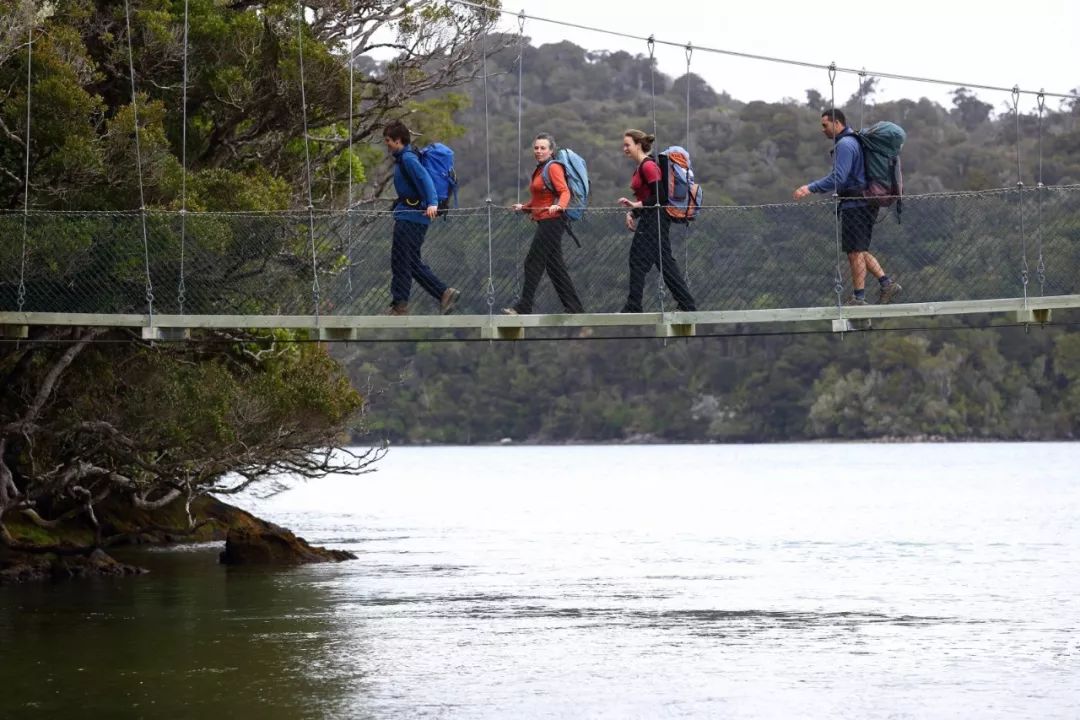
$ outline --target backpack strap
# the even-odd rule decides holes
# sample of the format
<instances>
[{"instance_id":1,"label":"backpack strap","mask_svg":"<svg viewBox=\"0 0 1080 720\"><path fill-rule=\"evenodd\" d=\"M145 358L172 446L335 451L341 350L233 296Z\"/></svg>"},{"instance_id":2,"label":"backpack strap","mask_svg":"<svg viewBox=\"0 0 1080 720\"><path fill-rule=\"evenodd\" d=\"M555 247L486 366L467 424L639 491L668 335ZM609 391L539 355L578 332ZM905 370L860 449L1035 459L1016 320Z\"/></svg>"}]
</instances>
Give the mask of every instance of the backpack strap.
<instances>
[{"instance_id":1,"label":"backpack strap","mask_svg":"<svg viewBox=\"0 0 1080 720\"><path fill-rule=\"evenodd\" d=\"M853 138L858 149L859 155L863 163L864 182L863 187L842 191L836 186L835 191L839 197L849 199L865 198L865 192L869 185L869 178L867 174L866 161L865 140L859 132L849 128L850 132L843 134L839 137L829 155L835 155L836 149L841 141L849 137ZM838 183L839 178L834 178L834 182Z\"/></svg>"},{"instance_id":2,"label":"backpack strap","mask_svg":"<svg viewBox=\"0 0 1080 720\"><path fill-rule=\"evenodd\" d=\"M864 178L868 186L869 183L869 178L867 177L866 148L866 140L859 131L852 130L849 136L855 139L863 164Z\"/></svg>"},{"instance_id":3,"label":"backpack strap","mask_svg":"<svg viewBox=\"0 0 1080 720\"><path fill-rule=\"evenodd\" d=\"M574 232L572 225L574 223L564 214L562 214L565 230L569 236L573 239L578 248L582 247L580 240Z\"/></svg>"},{"instance_id":4,"label":"backpack strap","mask_svg":"<svg viewBox=\"0 0 1080 720\"><path fill-rule=\"evenodd\" d=\"M636 173L640 179L642 186L652 187L652 193L653 205L659 204L659 187L663 182L663 173L659 163L653 156L647 155L639 164ZM650 183L645 176L643 170L645 164L650 161L656 166L661 178L654 183Z\"/></svg>"},{"instance_id":5,"label":"backpack strap","mask_svg":"<svg viewBox=\"0 0 1080 720\"><path fill-rule=\"evenodd\" d=\"M541 177L543 183L546 189L554 195L556 191L550 179L550 170L549 172L550 165L556 161L552 158L545 162L540 169Z\"/></svg>"},{"instance_id":6,"label":"backpack strap","mask_svg":"<svg viewBox=\"0 0 1080 720\"><path fill-rule=\"evenodd\" d=\"M540 171L542 181L546 189L555 196L557 201L559 193L550 178L550 171L549 169L552 164L557 164L563 169L564 175L564 181L571 196L571 205L573 201L573 192L570 186L569 177L572 171L568 168L567 164L556 160L553 157L543 165Z\"/></svg>"},{"instance_id":7,"label":"backpack strap","mask_svg":"<svg viewBox=\"0 0 1080 720\"><path fill-rule=\"evenodd\" d=\"M396 160L401 166L403 175L413 187L416 192L415 197L419 200L423 201L422 192L420 185L412 175L403 159ZM418 162L422 162L420 153L410 144L407 149L403 152L403 157L405 152L411 152L416 158Z\"/></svg>"}]
</instances>

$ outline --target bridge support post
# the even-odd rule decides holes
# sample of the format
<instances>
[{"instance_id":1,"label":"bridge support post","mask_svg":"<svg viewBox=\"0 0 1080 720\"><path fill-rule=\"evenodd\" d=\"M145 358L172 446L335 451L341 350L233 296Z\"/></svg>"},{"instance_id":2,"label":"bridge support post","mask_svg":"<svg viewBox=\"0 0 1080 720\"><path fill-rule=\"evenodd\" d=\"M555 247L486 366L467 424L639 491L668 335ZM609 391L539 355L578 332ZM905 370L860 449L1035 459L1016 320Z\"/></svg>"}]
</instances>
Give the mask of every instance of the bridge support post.
<instances>
[{"instance_id":1,"label":"bridge support post","mask_svg":"<svg viewBox=\"0 0 1080 720\"><path fill-rule=\"evenodd\" d=\"M141 327L141 336L143 340L177 341L184 340L189 340L191 334L189 328L164 327L148 326Z\"/></svg>"},{"instance_id":2,"label":"bridge support post","mask_svg":"<svg viewBox=\"0 0 1080 720\"><path fill-rule=\"evenodd\" d=\"M1051 309L1047 308L1039 308L1037 309L1030 309L1020 310L1016 312L1016 321L1020 323L1036 323L1042 325L1051 322Z\"/></svg>"},{"instance_id":3,"label":"bridge support post","mask_svg":"<svg viewBox=\"0 0 1080 720\"><path fill-rule=\"evenodd\" d=\"M481 326L481 339L487 339L510 340L523 340L525 337L525 328L512 326L489 326Z\"/></svg>"},{"instance_id":4,"label":"bridge support post","mask_svg":"<svg viewBox=\"0 0 1080 720\"><path fill-rule=\"evenodd\" d=\"M7 339L28 339L28 325L0 325L0 337Z\"/></svg>"},{"instance_id":5,"label":"bridge support post","mask_svg":"<svg viewBox=\"0 0 1080 720\"><path fill-rule=\"evenodd\" d=\"M831 321L833 332L852 332L856 329L853 324L852 321L846 318L839 318Z\"/></svg>"},{"instance_id":6,"label":"bridge support post","mask_svg":"<svg viewBox=\"0 0 1080 720\"><path fill-rule=\"evenodd\" d=\"M661 323L656 325L656 337L692 337L696 335L696 325L691 323Z\"/></svg>"},{"instance_id":7,"label":"bridge support post","mask_svg":"<svg viewBox=\"0 0 1080 720\"><path fill-rule=\"evenodd\" d=\"M840 318L836 319L832 319L832 331L841 333L868 330L872 329L872 322L870 318L862 319L857 319Z\"/></svg>"},{"instance_id":8,"label":"bridge support post","mask_svg":"<svg viewBox=\"0 0 1080 720\"><path fill-rule=\"evenodd\" d=\"M348 341L353 341L358 339L356 328L330 328L322 327L317 330L317 333L313 332L309 334L317 336L311 339L316 339L321 342Z\"/></svg>"}]
</instances>

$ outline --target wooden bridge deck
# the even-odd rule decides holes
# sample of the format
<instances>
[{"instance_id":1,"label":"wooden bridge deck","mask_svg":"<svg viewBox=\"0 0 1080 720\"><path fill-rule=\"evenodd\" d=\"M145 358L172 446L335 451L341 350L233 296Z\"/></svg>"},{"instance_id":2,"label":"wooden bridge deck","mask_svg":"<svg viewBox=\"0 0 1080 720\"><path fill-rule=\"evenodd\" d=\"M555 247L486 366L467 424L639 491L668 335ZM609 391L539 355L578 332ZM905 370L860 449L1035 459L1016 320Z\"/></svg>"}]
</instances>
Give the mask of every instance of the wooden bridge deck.
<instances>
[{"instance_id":1,"label":"wooden bridge deck","mask_svg":"<svg viewBox=\"0 0 1080 720\"><path fill-rule=\"evenodd\" d=\"M1046 323L1053 309L1080 308L1080 295L909 303L882 305L675 312L555 314L510 316L501 314L381 316L361 315L232 315L102 314L0 311L0 327L5 338L26 337L30 326L72 326L140 329L143 339L186 339L194 329L278 328L309 331L312 337L325 340L363 340L367 331L400 329L441 331L476 330L482 338L503 339L523 339L528 328L653 327L658 337L694 336L697 326L714 325L788 323L829 323L833 331L842 332L858 329L861 321L890 318L929 318L952 315L989 314L1013 314L1018 322Z\"/></svg>"}]
</instances>

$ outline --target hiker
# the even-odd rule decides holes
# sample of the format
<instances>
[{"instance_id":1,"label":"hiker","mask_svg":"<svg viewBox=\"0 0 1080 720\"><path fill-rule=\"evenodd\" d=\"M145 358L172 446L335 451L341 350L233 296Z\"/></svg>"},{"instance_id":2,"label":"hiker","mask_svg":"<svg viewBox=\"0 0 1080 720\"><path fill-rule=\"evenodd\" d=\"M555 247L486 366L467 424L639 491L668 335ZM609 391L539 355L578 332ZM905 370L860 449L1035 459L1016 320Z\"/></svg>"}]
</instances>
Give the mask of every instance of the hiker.
<instances>
[{"instance_id":1,"label":"hiker","mask_svg":"<svg viewBox=\"0 0 1080 720\"><path fill-rule=\"evenodd\" d=\"M863 148L853 130L847 126L844 112L830 108L821 113L821 123L823 134L834 141L833 171L821 179L800 187L792 195L797 201L814 193L830 193L835 191L841 198L838 209L841 231L841 247L848 257L854 294L844 302L848 305L865 305L865 283L867 270L879 281L878 304L889 304L901 290L901 286L886 274L878 261L869 251L870 243L878 209L863 197L863 191L867 186Z\"/></svg>"},{"instance_id":2,"label":"hiker","mask_svg":"<svg viewBox=\"0 0 1080 720\"><path fill-rule=\"evenodd\" d=\"M639 313L643 311L642 301L646 274L655 266L661 270L665 284L674 297L679 311L695 311L695 302L671 251L670 235L671 217L658 201L662 173L659 163L649 154L656 137L635 129L629 129L624 133L622 149L624 155L634 161L636 169L629 184L635 199L618 198L619 205L628 208L625 219L626 228L634 232L629 254L629 292L621 313Z\"/></svg>"},{"instance_id":3,"label":"hiker","mask_svg":"<svg viewBox=\"0 0 1080 720\"><path fill-rule=\"evenodd\" d=\"M411 132L402 121L392 121L384 127L384 142L394 159L394 185L397 195L393 205L394 224L391 254L391 288L392 302L388 314L400 316L409 315L409 300L413 279L438 302L443 315L451 312L460 296L460 291L447 285L439 279L421 257L421 249L430 223L438 214L438 201L432 180L411 144Z\"/></svg>"},{"instance_id":4,"label":"hiker","mask_svg":"<svg viewBox=\"0 0 1080 720\"><path fill-rule=\"evenodd\" d=\"M584 309L568 272L563 253L562 240L569 223L562 214L570 204L571 196L563 166L552 160L556 150L555 138L547 133L539 133L533 143L533 154L537 163L529 186L530 198L527 204L513 204L513 210L528 213L537 226L524 263L524 282L520 298L514 305L503 309L503 313L508 315L531 314L538 286L545 270L549 276L566 313L583 313ZM545 180L545 174L550 184L550 190Z\"/></svg>"}]
</instances>

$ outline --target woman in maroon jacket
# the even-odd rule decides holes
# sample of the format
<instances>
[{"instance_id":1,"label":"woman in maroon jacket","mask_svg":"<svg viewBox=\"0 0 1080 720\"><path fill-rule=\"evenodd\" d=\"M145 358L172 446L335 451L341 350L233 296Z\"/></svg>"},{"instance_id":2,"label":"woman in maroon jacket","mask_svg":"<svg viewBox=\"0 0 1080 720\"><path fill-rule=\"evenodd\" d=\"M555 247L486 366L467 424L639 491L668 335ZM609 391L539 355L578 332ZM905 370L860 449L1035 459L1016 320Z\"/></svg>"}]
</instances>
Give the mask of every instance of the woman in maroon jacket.
<instances>
[{"instance_id":1,"label":"woman in maroon jacket","mask_svg":"<svg viewBox=\"0 0 1080 720\"><path fill-rule=\"evenodd\" d=\"M626 225L634 233L629 254L629 293L621 313L638 313L643 311L642 302L645 277L654 265L661 269L665 283L676 300L678 311L692 311L696 309L695 301L672 254L669 235L671 219L665 209L657 204L657 194L662 176L659 165L650 154L656 136L631 128L624 133L622 152L636 163L636 169L630 184L635 199L619 198L618 203L627 208Z\"/></svg>"}]
</instances>

